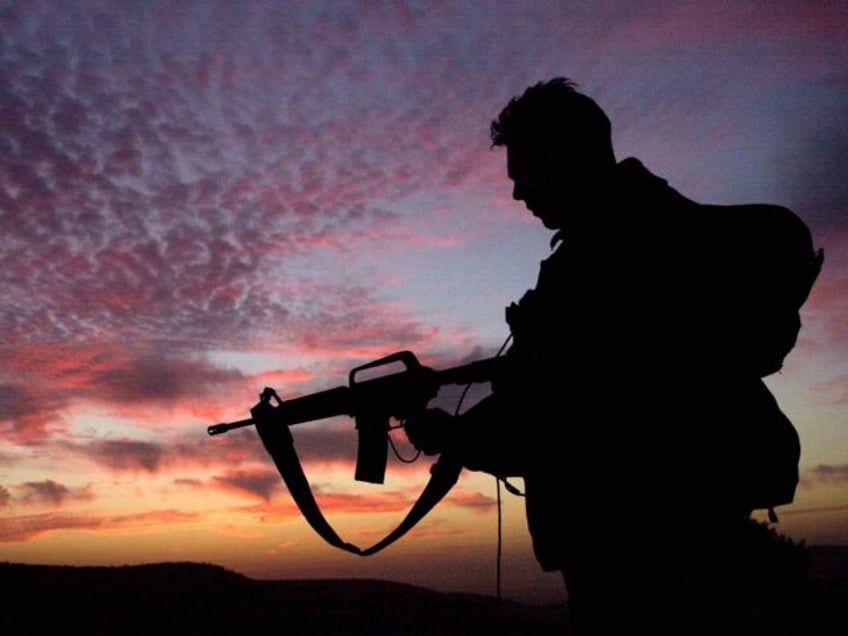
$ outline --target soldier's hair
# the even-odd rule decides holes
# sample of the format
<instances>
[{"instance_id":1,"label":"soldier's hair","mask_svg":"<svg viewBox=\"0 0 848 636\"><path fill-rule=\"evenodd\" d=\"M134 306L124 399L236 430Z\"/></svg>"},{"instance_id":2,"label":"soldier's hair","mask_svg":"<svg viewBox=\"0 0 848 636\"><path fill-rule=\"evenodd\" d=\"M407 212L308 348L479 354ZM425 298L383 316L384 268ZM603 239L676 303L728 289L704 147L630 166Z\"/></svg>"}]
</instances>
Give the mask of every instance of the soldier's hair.
<instances>
[{"instance_id":1,"label":"soldier's hair","mask_svg":"<svg viewBox=\"0 0 848 636\"><path fill-rule=\"evenodd\" d=\"M529 86L521 96L513 97L500 113L497 119L491 122L490 137L493 146L508 146L516 141L538 142L575 145L587 151L612 156L611 125L607 116L593 99L577 91L577 84L563 76Z\"/></svg>"}]
</instances>

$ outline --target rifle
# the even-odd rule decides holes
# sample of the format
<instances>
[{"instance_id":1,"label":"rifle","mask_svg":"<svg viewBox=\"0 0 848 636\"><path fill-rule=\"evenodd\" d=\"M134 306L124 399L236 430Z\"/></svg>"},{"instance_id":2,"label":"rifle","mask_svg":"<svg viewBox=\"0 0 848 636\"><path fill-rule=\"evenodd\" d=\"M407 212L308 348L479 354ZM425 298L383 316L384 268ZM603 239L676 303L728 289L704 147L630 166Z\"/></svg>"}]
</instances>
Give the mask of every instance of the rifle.
<instances>
[{"instance_id":1,"label":"rifle","mask_svg":"<svg viewBox=\"0 0 848 636\"><path fill-rule=\"evenodd\" d=\"M403 421L424 410L442 386L453 384L464 385L492 381L502 370L505 358L493 357L442 370L436 370L422 365L411 351L400 351L355 368L349 372L348 386L341 386L287 400L281 400L274 389L266 387L260 395L260 401L251 411L252 418L209 426L206 431L210 436L262 422L285 427L341 415L353 416L358 435L355 480L383 484L385 476L391 418ZM364 556L376 553L404 534L446 494L456 481L462 464L443 454L432 468L430 480L405 520L391 534L370 548L363 550L340 539L322 516L293 448L293 439L290 433L286 436L287 444L273 450L272 457L294 499L312 527L331 545ZM378 368L403 365L402 371L364 379L360 378ZM275 408L270 405L272 399L276 402Z\"/></svg>"}]
</instances>

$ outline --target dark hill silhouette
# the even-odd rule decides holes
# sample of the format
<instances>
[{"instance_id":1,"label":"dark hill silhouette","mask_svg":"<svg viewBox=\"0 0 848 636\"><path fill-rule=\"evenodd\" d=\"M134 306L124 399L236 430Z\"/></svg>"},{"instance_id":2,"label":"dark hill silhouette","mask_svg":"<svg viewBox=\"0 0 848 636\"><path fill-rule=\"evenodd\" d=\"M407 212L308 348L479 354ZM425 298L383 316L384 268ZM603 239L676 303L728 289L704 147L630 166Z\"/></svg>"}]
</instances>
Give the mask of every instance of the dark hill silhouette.
<instances>
[{"instance_id":1,"label":"dark hill silhouette","mask_svg":"<svg viewBox=\"0 0 848 636\"><path fill-rule=\"evenodd\" d=\"M215 565L181 562L133 566L96 567L54 566L0 563L0 588L4 592L0 631L18 634L73 633L77 630L91 634L230 634L234 633L305 635L419 635L568 634L564 607L527 605L483 595L444 593L402 583L373 580L255 580ZM759 616L745 633L776 636L828 634L848 604L848 546L809 546L809 586L794 602L802 611L798 626L770 619L768 614Z\"/></svg>"},{"instance_id":2,"label":"dark hill silhouette","mask_svg":"<svg viewBox=\"0 0 848 636\"><path fill-rule=\"evenodd\" d=\"M262 581L249 578L217 566L192 563L167 563L137 566L92 567L0 564L0 587L3 591L2 632L20 634L75 633L122 635L143 633L335 635L445 634L563 634L565 613L560 607L531 606L480 595L444 593L401 583L372 580L302 580Z\"/></svg>"}]
</instances>

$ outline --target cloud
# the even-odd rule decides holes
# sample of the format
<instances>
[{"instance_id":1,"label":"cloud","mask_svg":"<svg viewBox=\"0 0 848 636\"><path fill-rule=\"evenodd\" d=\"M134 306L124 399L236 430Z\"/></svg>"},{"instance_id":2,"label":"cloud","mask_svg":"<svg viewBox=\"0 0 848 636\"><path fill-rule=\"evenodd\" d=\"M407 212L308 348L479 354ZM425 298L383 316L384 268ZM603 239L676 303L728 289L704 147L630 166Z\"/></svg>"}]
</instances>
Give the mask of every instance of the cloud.
<instances>
[{"instance_id":1,"label":"cloud","mask_svg":"<svg viewBox=\"0 0 848 636\"><path fill-rule=\"evenodd\" d=\"M250 14L228 8L183 7L163 21L154 4L130 12L101 6L96 18L80 10L10 11L5 17L14 54L2 68L3 140L0 219L6 238L0 252L0 316L11 344L60 341L138 343L163 340L173 349L209 349L222 344L253 349L266 343L270 333L317 356L337 355L351 349L373 351L387 341L428 345L439 335L396 304L382 300L378 285L358 276L371 248L392 243L437 245L457 238L400 211L393 203L418 194L489 182L490 173L481 173L486 124L515 78L490 76L498 61L470 50L498 51L496 34L512 42L519 34L483 21L470 31L456 7L427 12L402 4L393 9L364 6L355 19L348 6L321 10L259 5ZM653 36L631 39L653 50L679 31L655 28L658 17L678 25L700 9L688 4L677 11L652 12L650 21L618 19L609 23ZM541 7L510 13L529 32L547 33L564 13L577 22L586 17L575 9ZM157 400L171 383L137 382L141 368L117 374L109 389L153 391ZM312 33L323 46L307 46L303 33ZM715 38L736 24L725 16ZM475 72L484 72L479 82L467 82ZM209 37L198 38L200 22Z\"/></svg>"},{"instance_id":2,"label":"cloud","mask_svg":"<svg viewBox=\"0 0 848 636\"><path fill-rule=\"evenodd\" d=\"M24 505L45 504L55 507L60 507L68 500L89 501L94 497L88 488L73 490L64 485L48 479L37 482L26 482L17 486L16 490L21 494L15 499Z\"/></svg>"},{"instance_id":3,"label":"cloud","mask_svg":"<svg viewBox=\"0 0 848 636\"><path fill-rule=\"evenodd\" d=\"M37 481L28 481L4 486L0 486L0 508L38 507L59 508L77 502L88 502L94 499L94 494L90 486L76 487L70 487L51 478Z\"/></svg>"},{"instance_id":4,"label":"cloud","mask_svg":"<svg viewBox=\"0 0 848 636\"><path fill-rule=\"evenodd\" d=\"M0 437L22 444L41 441L56 430L55 424L61 420L62 413L67 405L67 399L39 386L13 381L2 382L0 374Z\"/></svg>"},{"instance_id":5,"label":"cloud","mask_svg":"<svg viewBox=\"0 0 848 636\"><path fill-rule=\"evenodd\" d=\"M835 234L844 235L848 227L846 223L846 207L848 200L848 186L842 176L848 161L848 73L837 76L821 75L805 86L805 92L789 103L788 108L792 108L791 118L787 113L787 128L782 149L777 158L775 181L789 204L796 208L809 223L818 240L825 241Z\"/></svg>"},{"instance_id":6,"label":"cloud","mask_svg":"<svg viewBox=\"0 0 848 636\"><path fill-rule=\"evenodd\" d=\"M829 403L838 406L845 406L848 402L848 373L836 376L829 380L815 382L812 386L813 390L820 395L825 397Z\"/></svg>"},{"instance_id":7,"label":"cloud","mask_svg":"<svg viewBox=\"0 0 848 636\"><path fill-rule=\"evenodd\" d=\"M490 497L475 491L466 491L462 490L451 494L445 501L446 505L470 509L482 513L489 512L497 506L497 502Z\"/></svg>"},{"instance_id":8,"label":"cloud","mask_svg":"<svg viewBox=\"0 0 848 636\"><path fill-rule=\"evenodd\" d=\"M838 484L848 482L848 464L840 465L830 465L820 464L811 469L807 470L804 475L805 481L809 480L815 482L834 484Z\"/></svg>"},{"instance_id":9,"label":"cloud","mask_svg":"<svg viewBox=\"0 0 848 636\"><path fill-rule=\"evenodd\" d=\"M821 273L813 288L808 301L802 310L802 319L812 327L808 335L815 336L817 346L832 353L845 350L847 320L848 314L848 277L845 272L848 262L843 255L848 244L848 235L831 229L818 235L815 242L825 250L825 259Z\"/></svg>"},{"instance_id":10,"label":"cloud","mask_svg":"<svg viewBox=\"0 0 848 636\"><path fill-rule=\"evenodd\" d=\"M199 400L229 384L243 380L244 376L236 370L220 368L201 359L189 357L180 352L172 353L166 350L151 347L137 352L116 350L99 353L87 368L80 369L86 376L83 386L88 387L90 400L99 397L105 402L115 404L171 403L194 396Z\"/></svg>"},{"instance_id":11,"label":"cloud","mask_svg":"<svg viewBox=\"0 0 848 636\"><path fill-rule=\"evenodd\" d=\"M216 476L213 481L227 489L248 493L257 496L266 501L270 501L273 492L280 487L281 481L279 473L273 469L260 469L248 470L241 469L231 471L224 475Z\"/></svg>"},{"instance_id":12,"label":"cloud","mask_svg":"<svg viewBox=\"0 0 848 636\"><path fill-rule=\"evenodd\" d=\"M0 525L0 544L18 541L31 541L44 533L69 530L98 531L107 530L111 532L122 529L137 529L141 527L161 527L167 524L186 523L197 519L198 515L175 510L157 511L123 515L98 515L51 513L10 517L6 517Z\"/></svg>"},{"instance_id":13,"label":"cloud","mask_svg":"<svg viewBox=\"0 0 848 636\"><path fill-rule=\"evenodd\" d=\"M413 501L410 497L410 493L398 491L385 491L366 495L335 492L329 493L319 491L316 495L316 499L323 508L335 515L342 514L372 514L397 513L408 509Z\"/></svg>"},{"instance_id":14,"label":"cloud","mask_svg":"<svg viewBox=\"0 0 848 636\"><path fill-rule=\"evenodd\" d=\"M502 155L488 153L487 124L508 98L535 80L570 74L610 110L618 138L713 195L731 170L736 188L779 180L785 199L811 220L830 256L843 232L845 140L844 8L798 2L755 3L716 12L693 2L645 10L639 2L600 8L560 3L502 4L495 10L450 3L250 3L37 4L7 1L0 12L0 231L0 429L4 465L28 470L20 485L0 487L0 505L66 505L86 494L70 485L79 460L98 477L130 474L142 484L164 476L181 487L243 494L263 510L297 514L254 431L236 432L210 440L195 422L244 417L261 386L277 386L284 398L346 383L349 369L398 347L430 352L428 364L443 369L481 341L479 320L456 333L444 328L445 313L422 315L410 273L420 269L430 297L462 296L457 280L468 281L474 250L438 285L428 268L475 247L501 223L514 235L516 214L508 207ZM403 511L415 498L414 486L388 489L372 499L347 492L326 475L351 475L356 439L352 421L295 427L298 451L330 509L342 512ZM50 515L4 518L0 537L17 541L53 529L100 529L191 520L169 510L135 516ZM837 342L844 340L843 282L829 257L821 284L808 306ZM444 504L486 510L492 500L458 488ZM767 171L740 164L738 150L756 145ZM222 363L229 353L266 355L260 364ZM451 409L461 388L446 387L438 403ZM37 476L38 462L50 462L51 477ZM511 266L512 252L493 256Z\"/></svg>"},{"instance_id":15,"label":"cloud","mask_svg":"<svg viewBox=\"0 0 848 636\"><path fill-rule=\"evenodd\" d=\"M67 434L66 415L73 407L81 403L101 405L115 412L131 408L142 414L147 410L173 406L181 400L212 401L215 395L226 395L244 379L244 375L238 371L213 365L203 357L186 351L171 351L163 344L133 345L126 347L115 345L80 345L57 343L53 345L24 345L4 348L5 358L0 378L0 436L22 445L40 443L52 435Z\"/></svg>"},{"instance_id":16,"label":"cloud","mask_svg":"<svg viewBox=\"0 0 848 636\"><path fill-rule=\"evenodd\" d=\"M417 148L421 131L405 121L408 97L372 108L374 96L354 85L343 62L352 56L326 53L335 63L322 83L291 83L286 71L303 68L296 57L316 49L287 47L282 67L272 46L269 59L255 60L236 43L256 36L263 22L219 11L219 46L233 56L230 62L209 46L184 46L185 38L162 39L157 29L192 29L193 11L178 12L166 26L153 13L134 23L105 8L97 21L69 11L42 15L39 28L66 27L50 47L37 40L16 39L16 55L3 66L1 135L8 147L0 160L4 244L0 249L0 312L10 342L136 342L161 338L202 349L220 341L248 343L254 334L276 331L321 333L319 319L333 316L356 332L357 313L377 316L380 307L368 301L374 290L350 285L350 277L342 274L335 289L316 287L305 265L322 262L321 251L341 253L355 264L358 245L398 231L400 217L385 208L385 202L432 186L433 180L454 181L466 161L452 153L449 139L426 151L439 155L439 161L400 153L393 139L363 135L393 119L402 146ZM302 313L303 303L281 293L297 285L316 311ZM137 55L126 55L126 39L140 43ZM96 37L91 29L109 25ZM286 29L289 41L299 30Z\"/></svg>"},{"instance_id":17,"label":"cloud","mask_svg":"<svg viewBox=\"0 0 848 636\"><path fill-rule=\"evenodd\" d=\"M162 445L158 444L134 440L117 440L113 439L94 442L80 449L98 463L102 464L115 471L141 471L149 473L154 473L158 471L162 462L164 451Z\"/></svg>"}]
</instances>

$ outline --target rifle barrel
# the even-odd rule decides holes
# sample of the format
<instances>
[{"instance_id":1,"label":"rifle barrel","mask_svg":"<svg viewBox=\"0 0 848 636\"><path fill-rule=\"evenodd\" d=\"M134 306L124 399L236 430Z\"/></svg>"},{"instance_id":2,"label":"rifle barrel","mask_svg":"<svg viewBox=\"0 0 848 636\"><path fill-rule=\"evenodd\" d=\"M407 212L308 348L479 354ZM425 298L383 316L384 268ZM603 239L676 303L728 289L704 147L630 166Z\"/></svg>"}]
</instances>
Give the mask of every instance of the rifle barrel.
<instances>
[{"instance_id":1,"label":"rifle barrel","mask_svg":"<svg viewBox=\"0 0 848 636\"><path fill-rule=\"evenodd\" d=\"M346 386L341 386L316 393L302 396L283 401L278 408L276 419L279 424L288 426L341 415L353 415L352 393L350 388ZM217 424L207 428L207 432L210 436L224 433L230 430L255 424L254 419L245 419L234 422Z\"/></svg>"},{"instance_id":2,"label":"rifle barrel","mask_svg":"<svg viewBox=\"0 0 848 636\"><path fill-rule=\"evenodd\" d=\"M222 423L210 426L207 428L207 432L210 436L224 433L230 430L255 424L251 418L249 418L229 423Z\"/></svg>"}]
</instances>

